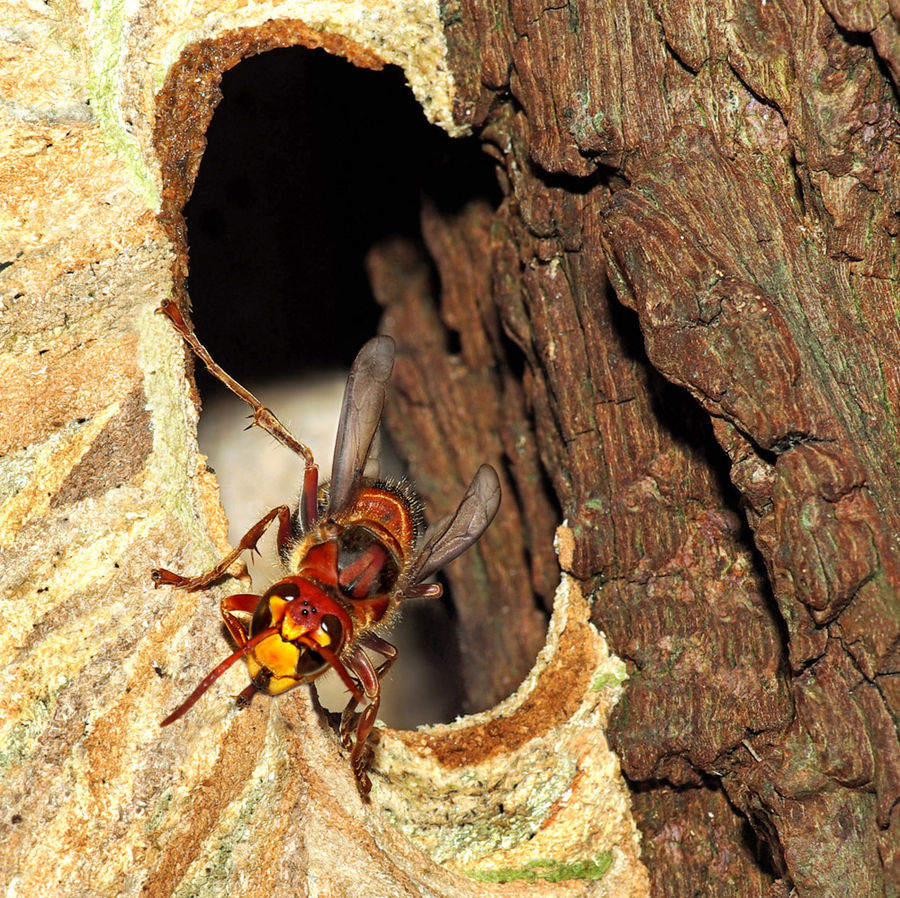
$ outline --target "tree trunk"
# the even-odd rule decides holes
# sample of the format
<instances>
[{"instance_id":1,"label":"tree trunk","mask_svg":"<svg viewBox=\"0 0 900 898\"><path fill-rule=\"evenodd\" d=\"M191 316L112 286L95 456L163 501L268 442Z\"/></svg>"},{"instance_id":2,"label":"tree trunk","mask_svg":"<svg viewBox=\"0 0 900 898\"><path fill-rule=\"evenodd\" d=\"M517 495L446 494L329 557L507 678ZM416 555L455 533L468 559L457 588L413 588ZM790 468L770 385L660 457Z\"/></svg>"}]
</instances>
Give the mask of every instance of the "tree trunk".
<instances>
[{"instance_id":1,"label":"tree trunk","mask_svg":"<svg viewBox=\"0 0 900 898\"><path fill-rule=\"evenodd\" d=\"M279 7L147 4L137 11L6 7L0 189L0 278L3 282L0 549L3 555L3 653L0 878L13 894L642 895L649 889L628 807L632 802L653 895L898 895L896 801L900 794L896 675L898 638L897 453L896 166L900 10L885 3L578 2L553 8L488 0L383 7L290 0ZM487 712L417 733L383 731L374 761L372 805L362 805L336 741L305 688L232 714L225 696L245 683L239 666L182 722L161 731L157 723L227 651L214 603L238 584L192 595L148 588L152 566L199 572L227 550L216 488L191 435L196 408L180 377L182 346L153 309L168 297L188 305L183 207L191 192L222 72L251 54L286 45L321 47L368 68L399 63L428 116L454 135L473 128L496 161L502 202L474 202L452 212L425 200L421 246L394 239L367 259L373 288L399 349L387 420L433 517L450 508L479 462L494 463L504 484L503 511L477 548L448 571L457 611L467 710ZM629 797L606 745L605 725L632 792Z\"/></svg>"},{"instance_id":2,"label":"tree trunk","mask_svg":"<svg viewBox=\"0 0 900 898\"><path fill-rule=\"evenodd\" d=\"M474 209L455 222L426 221L425 232L445 287L464 280L458 251L480 227L498 323L511 342L494 346L496 396L514 394L525 359L522 399L500 401L514 422L501 427L510 460L520 445L536 445L553 497L576 534L571 573L593 599L592 618L628 662L631 679L612 719L612 738L630 780L654 888L658 894L762 894L776 878L802 895L898 893L898 695L894 682L900 621L896 483L897 336L896 307L898 9L885 3L578 3L551 9L464 1L454 5L447 31L461 88L455 102L497 158L505 200L491 217ZM534 437L517 442L523 417L533 420ZM520 478L517 495L533 494L535 479ZM456 328L460 313L451 305L445 317Z\"/></svg>"}]
</instances>

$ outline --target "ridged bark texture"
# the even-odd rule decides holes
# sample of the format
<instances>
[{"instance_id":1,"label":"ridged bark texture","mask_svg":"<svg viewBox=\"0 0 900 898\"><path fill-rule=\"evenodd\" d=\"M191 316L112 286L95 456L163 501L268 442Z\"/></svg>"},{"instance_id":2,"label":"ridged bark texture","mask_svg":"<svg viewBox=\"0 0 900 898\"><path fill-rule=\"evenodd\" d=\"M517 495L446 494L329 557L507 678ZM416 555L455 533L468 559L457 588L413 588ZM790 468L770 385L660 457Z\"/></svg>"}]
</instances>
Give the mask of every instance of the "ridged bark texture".
<instances>
[{"instance_id":1,"label":"ridged bark texture","mask_svg":"<svg viewBox=\"0 0 900 898\"><path fill-rule=\"evenodd\" d=\"M538 537L556 505L575 533L576 545L570 571L593 601L593 618L632 673L610 734L632 785L656 895L763 895L794 887L799 895L892 895L900 893L900 745L897 733L900 564L897 425L900 402L897 277L899 7L892 3L791 0L785 3L579 0L563 5L455 0L444 7L453 68L463 88L456 98L457 113L477 128L496 161L504 193L499 208L471 207L452 217L427 210L423 232L444 292L443 331L456 330L465 367L485 373L466 403L493 420L520 497L529 497L520 530L536 594L548 562ZM512 656L505 644L534 614L527 589L514 599L506 588L498 617L461 609L477 636L464 650L472 670ZM404 440L419 468L429 468L447 437L416 423ZM411 359L435 359L437 338L405 347ZM508 543L499 550L518 582L523 564ZM400 317L416 304L399 294L386 300ZM491 686L474 700L489 703L502 680L471 677Z\"/></svg>"}]
</instances>

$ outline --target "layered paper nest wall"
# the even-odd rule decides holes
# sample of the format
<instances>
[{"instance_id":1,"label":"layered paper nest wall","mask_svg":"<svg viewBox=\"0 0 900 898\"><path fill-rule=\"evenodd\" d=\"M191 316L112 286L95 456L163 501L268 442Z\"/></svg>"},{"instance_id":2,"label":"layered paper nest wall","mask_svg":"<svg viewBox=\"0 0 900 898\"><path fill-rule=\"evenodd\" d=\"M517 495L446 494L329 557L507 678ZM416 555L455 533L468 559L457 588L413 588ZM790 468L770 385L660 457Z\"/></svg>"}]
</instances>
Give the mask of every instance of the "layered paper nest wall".
<instances>
[{"instance_id":1,"label":"layered paper nest wall","mask_svg":"<svg viewBox=\"0 0 900 898\"><path fill-rule=\"evenodd\" d=\"M587 604L568 579L561 583L547 644L531 675L514 696L488 713L418 733L384 732L375 758L373 803L362 806L340 748L305 688L237 714L228 702L202 702L182 724L161 731L159 721L228 649L214 608L228 586L195 595L152 590L147 574L154 564L199 571L226 551L226 524L215 483L195 445L196 411L179 340L153 310L176 293L185 261L176 224L160 210L179 212L196 170L222 72L248 54L286 45L320 46L365 67L399 64L428 117L454 135L453 88L436 4L341 2L48 5L0 3L0 296L0 578L0 772L0 880L11 895L475 895L641 895L648 889L618 764L606 747L602 729L624 673L587 620ZM247 676L238 664L219 684L222 696L240 691Z\"/></svg>"}]
</instances>

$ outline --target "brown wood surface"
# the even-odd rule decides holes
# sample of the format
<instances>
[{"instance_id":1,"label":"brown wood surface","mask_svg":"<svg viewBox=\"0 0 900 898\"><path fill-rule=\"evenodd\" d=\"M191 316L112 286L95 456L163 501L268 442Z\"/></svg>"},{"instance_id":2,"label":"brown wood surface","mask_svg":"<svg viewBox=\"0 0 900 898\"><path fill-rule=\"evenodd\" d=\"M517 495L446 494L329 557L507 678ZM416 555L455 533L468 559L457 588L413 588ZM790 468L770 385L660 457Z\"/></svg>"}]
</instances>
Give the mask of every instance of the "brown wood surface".
<instances>
[{"instance_id":1,"label":"brown wood surface","mask_svg":"<svg viewBox=\"0 0 900 898\"><path fill-rule=\"evenodd\" d=\"M453 218L424 215L426 242L445 290L439 335L405 347L414 357L434 359L444 334L459 331L461 378L491 372L465 406L474 421L497 409L491 439L500 439L524 526L520 543L484 547L488 571L506 559L519 579L518 545L528 554L536 594L547 558L532 546L557 506L576 534L572 573L593 598L593 616L633 674L613 720L612 738L632 782L656 894L753 895L792 885L800 895L898 894L899 692L896 686L900 630L897 471L898 347L897 312L899 10L887 3L577 2L561 6L458 0L445 11L460 92L455 104L496 158L504 199L494 212L474 207ZM473 599L477 641L463 650L473 668L504 657L511 613L521 627L534 616L530 594L502 599L502 617L482 616ZM448 464L436 453L447 437L418 422L403 434L408 453L436 480ZM403 330L414 305L405 287L388 305L388 327ZM461 304L456 285L474 281L492 291ZM430 404L416 394L398 417ZM428 393L446 402L444 385Z\"/></svg>"}]
</instances>

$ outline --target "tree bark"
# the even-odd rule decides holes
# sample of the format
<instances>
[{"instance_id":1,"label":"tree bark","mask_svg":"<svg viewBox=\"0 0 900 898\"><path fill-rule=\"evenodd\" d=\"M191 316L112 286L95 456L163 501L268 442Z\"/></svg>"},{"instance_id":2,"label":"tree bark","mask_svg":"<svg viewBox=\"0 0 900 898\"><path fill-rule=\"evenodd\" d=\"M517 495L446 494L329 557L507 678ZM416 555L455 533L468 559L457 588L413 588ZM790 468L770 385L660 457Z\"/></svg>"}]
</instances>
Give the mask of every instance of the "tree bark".
<instances>
[{"instance_id":1,"label":"tree bark","mask_svg":"<svg viewBox=\"0 0 900 898\"><path fill-rule=\"evenodd\" d=\"M3 291L0 545L4 610L0 880L18 894L640 895L648 891L616 759L606 751L605 724L629 783L653 895L898 895L898 633L897 463L897 78L900 62L897 5L810 0L779 3L574 2L562 7L469 0L422 6L288 2L277 8L147 5L134 12L6 8L0 266ZM215 484L190 436L196 409L180 375L183 348L152 309L169 297L186 304L187 249L181 211L190 194L223 71L250 54L290 44L325 48L365 67L400 64L429 116L455 135L472 128L496 161L503 201L423 209L421 247L397 239L372 251L367 266L399 351L388 421L433 516L446 512L481 461L496 464L504 484L504 510L479 546L448 572L457 608L468 709L490 711L422 733L383 733L374 764L373 805L364 808L333 736L305 689L234 715L210 700L161 733L157 723L227 650L213 609L230 584L201 595L150 591L147 573L155 564L200 571L228 549ZM597 628L628 666L626 685ZM236 666L217 698L244 685Z\"/></svg>"},{"instance_id":2,"label":"tree bark","mask_svg":"<svg viewBox=\"0 0 900 898\"><path fill-rule=\"evenodd\" d=\"M460 257L476 224L485 236L473 271L488 266L496 323L510 342L494 345L494 399L517 423L529 418L545 480L514 472L519 497L545 482L576 535L571 572L593 601L593 619L628 663L631 679L614 714L612 738L631 781L655 893L756 895L785 885L804 895L897 894L898 763L896 661L899 619L896 489L897 330L896 307L898 10L887 3L577 3L555 8L461 0L446 10L460 116L477 128L497 160L505 198L492 216L479 209L436 225L426 213L425 236L445 286L465 279ZM521 430L500 418L505 454L514 460ZM456 305L444 313L448 327L459 328ZM421 438L411 453L429 459ZM463 357L476 354L462 334Z\"/></svg>"}]
</instances>

